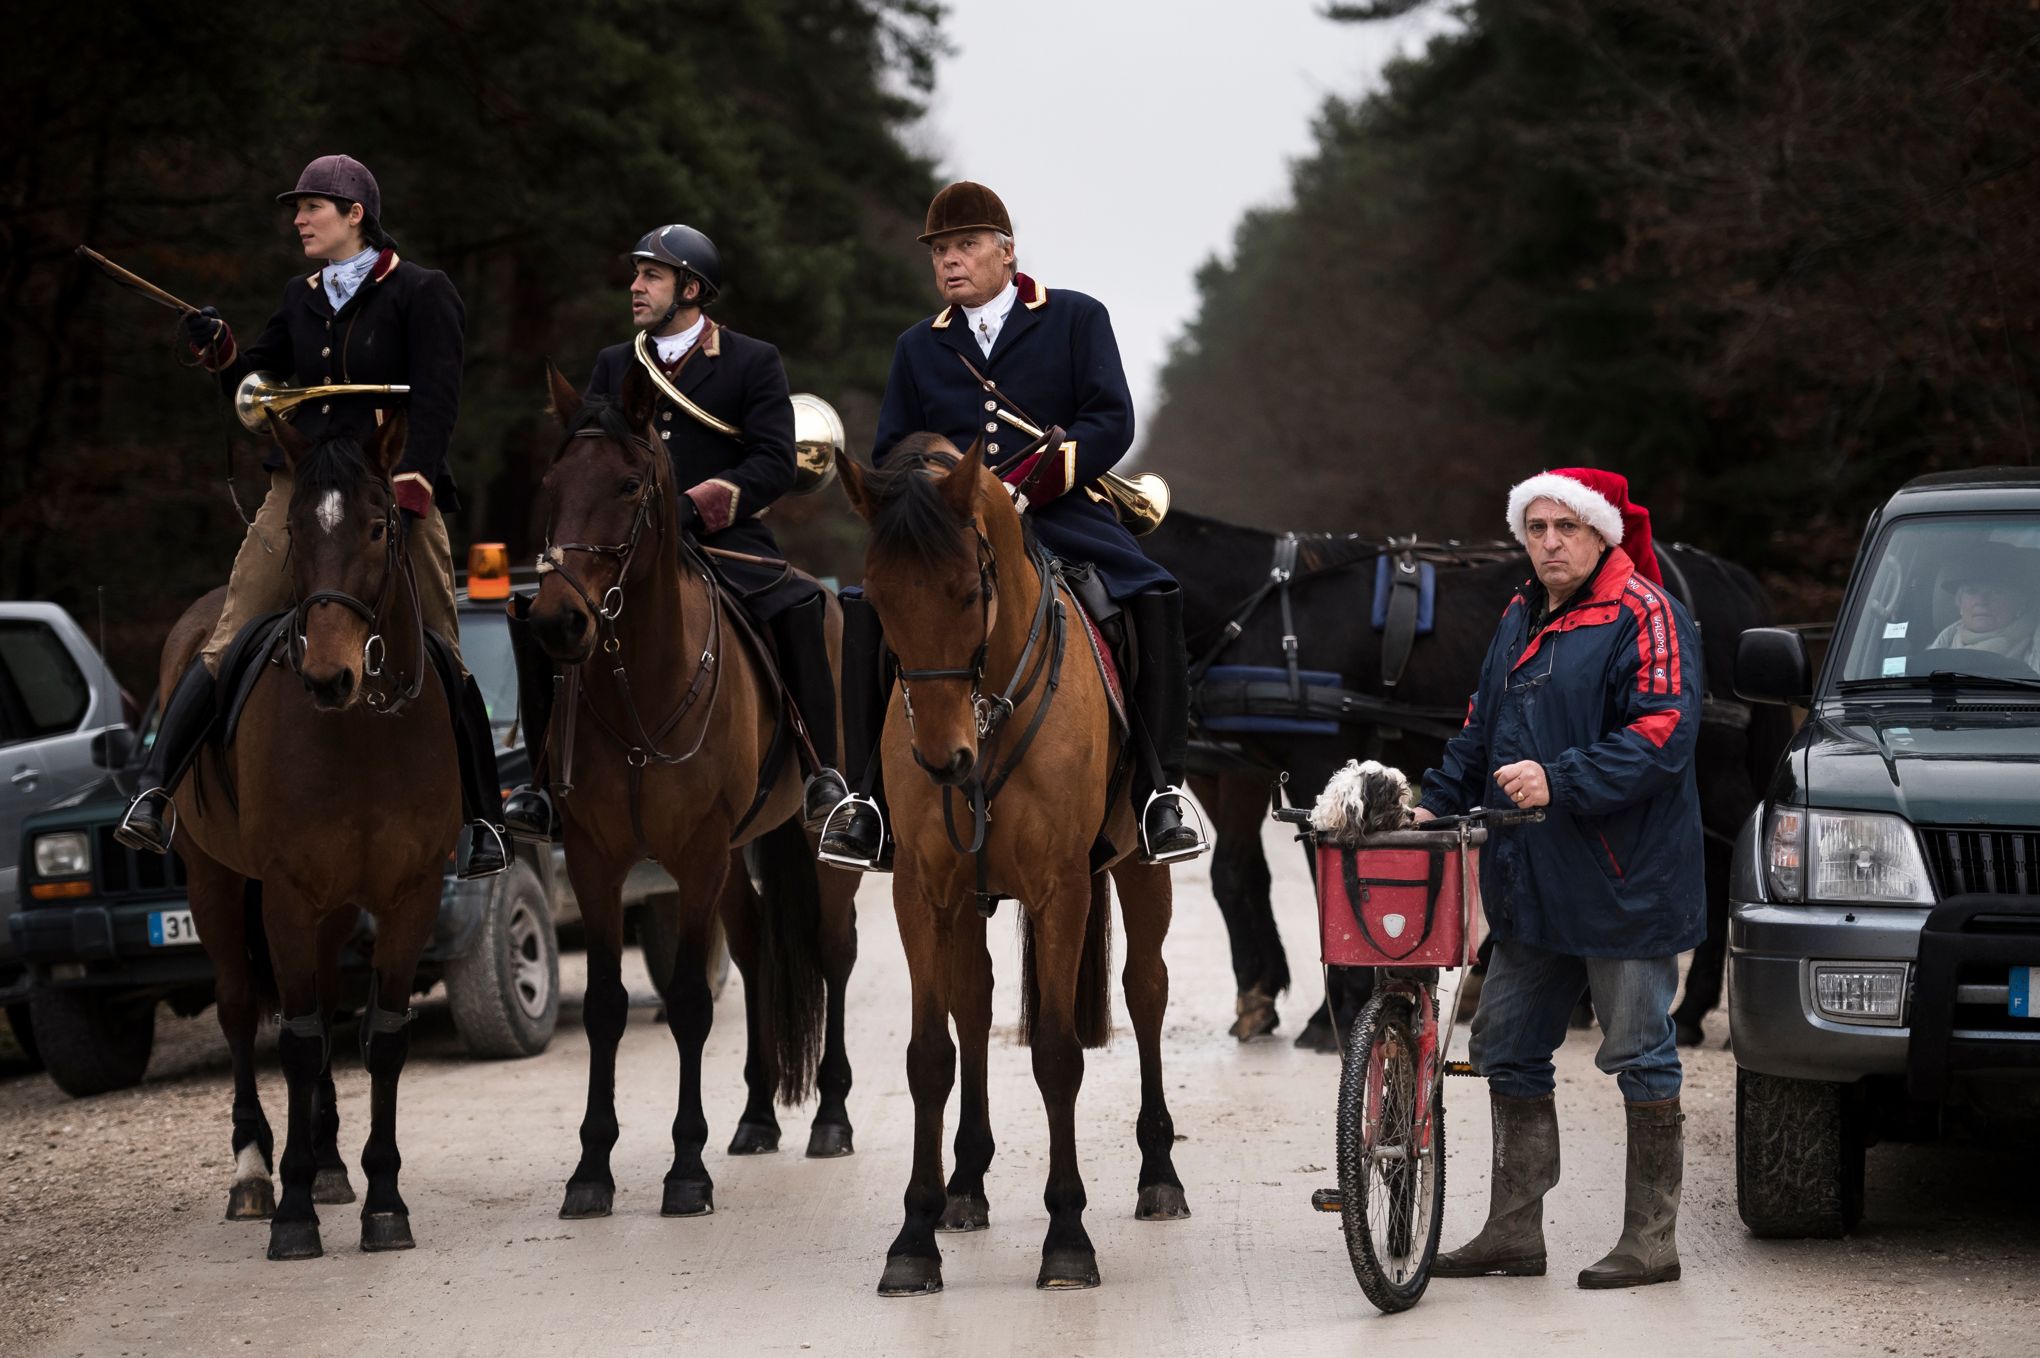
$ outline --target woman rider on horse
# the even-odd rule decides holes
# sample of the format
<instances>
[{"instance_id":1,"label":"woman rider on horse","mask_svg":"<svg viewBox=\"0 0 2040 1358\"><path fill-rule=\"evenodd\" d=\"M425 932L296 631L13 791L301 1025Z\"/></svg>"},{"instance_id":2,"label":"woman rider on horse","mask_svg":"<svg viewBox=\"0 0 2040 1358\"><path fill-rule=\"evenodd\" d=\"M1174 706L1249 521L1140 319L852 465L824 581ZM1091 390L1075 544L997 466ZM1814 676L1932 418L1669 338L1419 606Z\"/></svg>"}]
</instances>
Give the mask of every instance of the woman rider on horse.
<instances>
[{"instance_id":1,"label":"woman rider on horse","mask_svg":"<svg viewBox=\"0 0 2040 1358\"><path fill-rule=\"evenodd\" d=\"M229 394L250 371L287 373L292 384L397 384L409 386L407 441L392 486L404 520L424 625L458 648L458 627L450 544L443 516L460 505L445 459L459 409L465 311L448 276L401 259L380 223L380 189L366 166L346 155L315 158L278 202L294 206L293 226L316 271L291 278L274 315L254 342L243 348L213 306L185 315L179 332ZM273 446L265 460L271 484L234 561L224 608L198 662L189 666L165 704L160 729L139 777L142 788L116 834L130 847L162 853L170 849L172 792L211 728L218 709L216 685L222 657L248 622L292 605L286 532L293 477ZM470 824L462 878L485 876L506 866L501 840L491 826L496 783L486 710L471 679L450 699L460 749ZM382 420L388 396L355 395L305 403L295 411L294 427L313 440L343 433L365 441Z\"/></svg>"}]
</instances>

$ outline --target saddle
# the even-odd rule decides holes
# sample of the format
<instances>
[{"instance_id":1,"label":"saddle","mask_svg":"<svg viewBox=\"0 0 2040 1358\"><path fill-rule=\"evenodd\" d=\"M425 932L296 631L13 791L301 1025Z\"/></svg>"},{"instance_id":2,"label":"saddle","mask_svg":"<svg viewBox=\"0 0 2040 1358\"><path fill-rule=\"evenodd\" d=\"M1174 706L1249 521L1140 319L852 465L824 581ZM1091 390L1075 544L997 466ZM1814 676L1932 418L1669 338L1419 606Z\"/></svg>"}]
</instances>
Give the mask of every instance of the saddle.
<instances>
[{"instance_id":1,"label":"saddle","mask_svg":"<svg viewBox=\"0 0 2040 1358\"><path fill-rule=\"evenodd\" d=\"M1125 697L1123 676L1131 671L1135 653L1130 616L1109 596L1091 563L1071 563L1057 558L1057 570L1075 606L1113 713L1118 732L1123 739L1130 730Z\"/></svg>"}]
</instances>

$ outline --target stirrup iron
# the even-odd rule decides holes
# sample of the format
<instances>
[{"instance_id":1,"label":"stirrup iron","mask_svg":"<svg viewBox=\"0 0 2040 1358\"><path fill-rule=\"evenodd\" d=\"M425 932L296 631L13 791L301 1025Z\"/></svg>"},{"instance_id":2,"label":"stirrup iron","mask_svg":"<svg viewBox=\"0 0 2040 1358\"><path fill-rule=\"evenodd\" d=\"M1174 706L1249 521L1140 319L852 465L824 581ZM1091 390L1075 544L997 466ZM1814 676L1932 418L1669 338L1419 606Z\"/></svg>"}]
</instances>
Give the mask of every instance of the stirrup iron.
<instances>
[{"instance_id":1,"label":"stirrup iron","mask_svg":"<svg viewBox=\"0 0 2040 1358\"><path fill-rule=\"evenodd\" d=\"M115 831L115 839L126 847L141 852L170 853L179 823L173 797L168 789L159 785L138 793L131 801ZM166 809L169 821L160 849L143 841L141 835L131 827L130 822L142 800L153 795L161 795Z\"/></svg>"},{"instance_id":2,"label":"stirrup iron","mask_svg":"<svg viewBox=\"0 0 2040 1358\"><path fill-rule=\"evenodd\" d=\"M853 792L829 811L822 824L817 851L818 861L859 871L873 871L883 856L887 830L884 812L874 797ZM868 806L879 821L878 847L870 859L862 859L842 854L831 853L821 846L826 843L830 830L838 816L852 806Z\"/></svg>"},{"instance_id":3,"label":"stirrup iron","mask_svg":"<svg viewBox=\"0 0 2040 1358\"><path fill-rule=\"evenodd\" d=\"M1141 809L1139 829L1143 858L1154 865L1164 865L1197 857L1210 850L1210 837L1208 827L1196 805L1180 786L1172 785L1153 791ZM1193 818L1197 827L1198 843L1193 847L1159 857L1154 856L1148 835L1148 813L1157 802L1170 798L1192 814L1184 819L1186 824Z\"/></svg>"}]
</instances>

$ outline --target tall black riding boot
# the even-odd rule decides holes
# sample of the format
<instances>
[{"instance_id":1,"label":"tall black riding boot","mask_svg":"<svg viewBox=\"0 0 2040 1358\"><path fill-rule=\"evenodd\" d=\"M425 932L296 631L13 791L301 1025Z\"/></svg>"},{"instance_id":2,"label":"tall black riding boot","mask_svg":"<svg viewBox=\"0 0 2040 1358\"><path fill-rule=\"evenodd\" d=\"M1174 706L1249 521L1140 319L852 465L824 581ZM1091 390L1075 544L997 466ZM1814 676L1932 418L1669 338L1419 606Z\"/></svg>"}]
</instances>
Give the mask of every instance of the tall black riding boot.
<instances>
[{"instance_id":1,"label":"tall black riding boot","mask_svg":"<svg viewBox=\"0 0 2040 1358\"><path fill-rule=\"evenodd\" d=\"M114 835L122 844L140 851L168 854L174 830L174 814L171 807L171 795L210 732L217 716L216 681L200 657L193 658L167 701L154 740L136 777L140 790Z\"/></svg>"},{"instance_id":2,"label":"tall black riding boot","mask_svg":"<svg viewBox=\"0 0 2040 1358\"><path fill-rule=\"evenodd\" d=\"M485 702L472 675L463 675L456 691L453 718L457 757L461 777L463 808L468 851L463 862L457 859L456 878L466 881L491 876L507 869L507 852L498 828L502 799L495 760L493 730Z\"/></svg>"},{"instance_id":3,"label":"tall black riding boot","mask_svg":"<svg viewBox=\"0 0 2040 1358\"><path fill-rule=\"evenodd\" d=\"M1175 585L1139 593L1129 603L1135 627L1138 669L1133 686L1137 738L1145 737L1147 759L1137 759L1133 784L1140 821L1144 860L1153 863L1167 863L1203 854L1209 847L1199 825L1185 816L1188 801L1182 786L1187 758L1189 699L1181 592Z\"/></svg>"},{"instance_id":4,"label":"tall black riding boot","mask_svg":"<svg viewBox=\"0 0 2040 1358\"><path fill-rule=\"evenodd\" d=\"M877 615L858 588L843 591L840 597L844 615L842 697L844 770L854 791L829 813L820 842L820 860L856 870L890 872L893 846L886 830L886 809L879 747L889 703L890 681L886 666L883 630Z\"/></svg>"},{"instance_id":5,"label":"tall black riding boot","mask_svg":"<svg viewBox=\"0 0 2040 1358\"><path fill-rule=\"evenodd\" d=\"M836 766L836 689L826 638L826 596L819 594L778 614L770 623L779 654L781 674L808 733L817 764L805 781L802 812L804 827L811 832L819 832L833 810L847 798L850 792Z\"/></svg>"},{"instance_id":6,"label":"tall black riding boot","mask_svg":"<svg viewBox=\"0 0 2040 1358\"><path fill-rule=\"evenodd\" d=\"M528 781L510 791L503 804L502 822L512 837L545 844L558 839L560 831L556 813L546 789L546 746L554 700L554 663L531 634L526 615L531 602L526 596L515 596L508 611L509 632L518 684L519 716L529 771Z\"/></svg>"}]
</instances>

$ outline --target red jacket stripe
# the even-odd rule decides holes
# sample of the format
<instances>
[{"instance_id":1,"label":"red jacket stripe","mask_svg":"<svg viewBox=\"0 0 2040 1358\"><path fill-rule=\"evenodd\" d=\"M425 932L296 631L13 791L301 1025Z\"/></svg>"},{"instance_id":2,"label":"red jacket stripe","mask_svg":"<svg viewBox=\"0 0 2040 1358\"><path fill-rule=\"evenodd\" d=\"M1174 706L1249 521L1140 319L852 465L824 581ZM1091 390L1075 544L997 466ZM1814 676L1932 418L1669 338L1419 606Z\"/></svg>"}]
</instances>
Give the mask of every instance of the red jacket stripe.
<instances>
[{"instance_id":1,"label":"red jacket stripe","mask_svg":"<svg viewBox=\"0 0 2040 1358\"><path fill-rule=\"evenodd\" d=\"M1658 748L1663 748L1675 730L1680 718L1680 711L1673 709L1648 714L1631 723L1628 728L1642 735Z\"/></svg>"}]
</instances>

